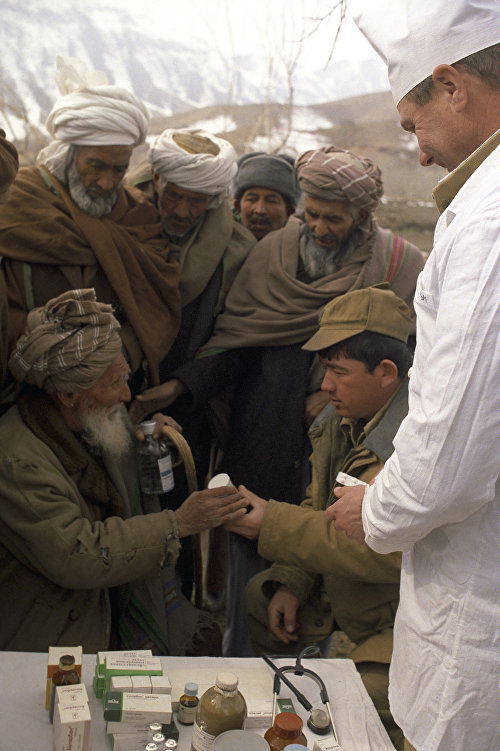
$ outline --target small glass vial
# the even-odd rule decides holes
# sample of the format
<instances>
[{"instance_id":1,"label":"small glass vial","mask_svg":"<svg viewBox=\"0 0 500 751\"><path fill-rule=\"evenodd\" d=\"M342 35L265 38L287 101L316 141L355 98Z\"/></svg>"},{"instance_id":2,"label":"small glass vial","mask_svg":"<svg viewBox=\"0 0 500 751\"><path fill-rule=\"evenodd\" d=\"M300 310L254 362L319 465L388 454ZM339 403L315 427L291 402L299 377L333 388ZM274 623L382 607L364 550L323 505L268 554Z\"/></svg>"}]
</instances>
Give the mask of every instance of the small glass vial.
<instances>
[{"instance_id":1,"label":"small glass vial","mask_svg":"<svg viewBox=\"0 0 500 751\"><path fill-rule=\"evenodd\" d=\"M50 722L53 722L53 717L54 713L56 688L58 686L80 684L80 676L77 671L75 665L75 659L73 655L67 654L60 657L58 668L52 676L49 709L49 716Z\"/></svg>"},{"instance_id":2,"label":"small glass vial","mask_svg":"<svg viewBox=\"0 0 500 751\"><path fill-rule=\"evenodd\" d=\"M152 436L156 423L152 421L145 421L140 424L145 436L145 440L137 444L136 450L140 483L142 492L146 494L159 494L168 492L174 488L174 480L172 464L172 458L168 445L162 440L156 440Z\"/></svg>"},{"instance_id":3,"label":"small glass vial","mask_svg":"<svg viewBox=\"0 0 500 751\"><path fill-rule=\"evenodd\" d=\"M157 744L158 748L161 749L163 748L165 741L165 736L160 732L153 734L152 742Z\"/></svg>"},{"instance_id":4,"label":"small glass vial","mask_svg":"<svg viewBox=\"0 0 500 751\"><path fill-rule=\"evenodd\" d=\"M197 708L199 703L199 699L197 695L198 689L198 684L191 682L185 684L184 690L184 694L180 697L179 704L178 714L177 718L180 723L184 725L190 725L194 724Z\"/></svg>"},{"instance_id":5,"label":"small glass vial","mask_svg":"<svg viewBox=\"0 0 500 751\"><path fill-rule=\"evenodd\" d=\"M159 749L158 745L157 744L153 742L150 742L146 744L144 748L144 751L158 751Z\"/></svg>"},{"instance_id":6,"label":"small glass vial","mask_svg":"<svg viewBox=\"0 0 500 751\"><path fill-rule=\"evenodd\" d=\"M157 734L162 732L162 725L159 723L155 722L150 724L148 729L147 738L148 742L153 740L153 737Z\"/></svg>"},{"instance_id":7,"label":"small glass vial","mask_svg":"<svg viewBox=\"0 0 500 751\"><path fill-rule=\"evenodd\" d=\"M169 738L165 740L164 750L167 751L176 751L178 744L177 740L176 740L172 738Z\"/></svg>"},{"instance_id":8,"label":"small glass vial","mask_svg":"<svg viewBox=\"0 0 500 751\"><path fill-rule=\"evenodd\" d=\"M297 744L307 746L307 740L302 730L303 724L302 719L296 714L289 712L283 712L276 715L272 727L268 729L264 735L265 740L268 742L271 751L282 751L282 749L291 744Z\"/></svg>"},{"instance_id":9,"label":"small glass vial","mask_svg":"<svg viewBox=\"0 0 500 751\"><path fill-rule=\"evenodd\" d=\"M216 677L216 684L205 691L198 704L191 742L191 751L205 751L212 748L214 738L227 730L242 729L245 721L246 713L246 701L238 690L238 677L231 672L219 672Z\"/></svg>"}]
</instances>

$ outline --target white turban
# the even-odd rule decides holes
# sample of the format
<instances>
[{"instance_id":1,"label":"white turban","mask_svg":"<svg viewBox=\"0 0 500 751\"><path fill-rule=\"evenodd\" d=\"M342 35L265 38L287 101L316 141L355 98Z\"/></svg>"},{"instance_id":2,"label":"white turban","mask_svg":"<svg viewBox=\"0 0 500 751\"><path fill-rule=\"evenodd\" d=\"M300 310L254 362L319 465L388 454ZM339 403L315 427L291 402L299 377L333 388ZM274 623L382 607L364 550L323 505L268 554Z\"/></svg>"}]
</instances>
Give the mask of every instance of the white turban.
<instances>
[{"instance_id":1,"label":"white turban","mask_svg":"<svg viewBox=\"0 0 500 751\"><path fill-rule=\"evenodd\" d=\"M418 84L433 73L434 68L440 64L453 64L464 58L499 42L499 0L410 0L370 0L370 3L355 3L353 15L355 23L387 65L390 84L394 100L396 104Z\"/></svg>"},{"instance_id":2,"label":"white turban","mask_svg":"<svg viewBox=\"0 0 500 751\"><path fill-rule=\"evenodd\" d=\"M38 164L44 164L59 177L67 165L67 159L71 146L77 145L88 146L101 146L118 145L137 146L145 141L150 121L149 113L143 103L131 93L120 87L108 85L98 85L104 75L92 71L88 73L79 61L57 57L58 69L56 79L63 95L58 101L49 115L46 124L47 129L54 140L38 154L37 160Z\"/></svg>"},{"instance_id":3,"label":"white turban","mask_svg":"<svg viewBox=\"0 0 500 751\"><path fill-rule=\"evenodd\" d=\"M237 157L234 149L229 142L203 130L195 129L166 129L155 141L149 153L149 158L153 169L164 181L173 183L186 190L202 193L213 196L208 208L216 208L229 194L233 179L237 171Z\"/></svg>"}]
</instances>

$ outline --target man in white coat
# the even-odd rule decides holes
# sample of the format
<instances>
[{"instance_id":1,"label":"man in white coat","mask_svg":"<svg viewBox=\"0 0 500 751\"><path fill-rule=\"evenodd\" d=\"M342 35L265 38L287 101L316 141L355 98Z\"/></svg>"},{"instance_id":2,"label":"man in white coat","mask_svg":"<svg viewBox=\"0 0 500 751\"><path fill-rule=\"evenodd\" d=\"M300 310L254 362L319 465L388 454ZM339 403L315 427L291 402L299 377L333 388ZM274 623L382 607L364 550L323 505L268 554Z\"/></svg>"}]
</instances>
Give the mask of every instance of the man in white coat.
<instances>
[{"instance_id":1,"label":"man in white coat","mask_svg":"<svg viewBox=\"0 0 500 751\"><path fill-rule=\"evenodd\" d=\"M417 135L422 166L438 163L451 172L433 192L441 214L436 227L434 247L416 288L417 346L410 382L409 413L394 440L395 451L365 495L356 488L337 489L339 500L325 513L340 528L380 553L402 550L401 598L394 631L394 648L390 674L391 713L406 735L408 749L432 751L498 750L500 733L498 715L500 699L500 493L498 444L500 439L500 53L500 9L496 0L435 0L373 0L355 21L388 64L390 83L403 128Z\"/></svg>"}]
</instances>

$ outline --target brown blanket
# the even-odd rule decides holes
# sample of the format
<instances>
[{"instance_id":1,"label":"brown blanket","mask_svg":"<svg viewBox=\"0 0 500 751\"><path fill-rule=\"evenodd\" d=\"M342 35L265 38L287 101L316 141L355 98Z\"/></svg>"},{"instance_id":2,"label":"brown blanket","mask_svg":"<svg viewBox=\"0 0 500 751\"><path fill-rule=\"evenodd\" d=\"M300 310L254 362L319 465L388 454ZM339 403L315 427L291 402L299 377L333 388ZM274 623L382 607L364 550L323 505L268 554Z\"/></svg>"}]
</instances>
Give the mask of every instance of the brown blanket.
<instances>
[{"instance_id":1,"label":"brown blanket","mask_svg":"<svg viewBox=\"0 0 500 751\"><path fill-rule=\"evenodd\" d=\"M9 305L9 342L11 346L23 328L27 311L33 306L42 304L60 292L77 286L95 286L100 301L117 305L133 333L132 340L126 340L127 326L123 326L125 342L137 366L138 352L132 350L139 348L149 365L152 382L158 382L158 365L170 349L180 325L179 269L177 263L169 260L166 240L162 236L162 228L157 211L138 191L120 190L118 200L111 214L102 218L90 217L80 210L72 200L63 185L44 169L32 167L21 170L14 185L10 202L0 208L0 255L3 255ZM92 284L93 273L96 277L96 285Z\"/></svg>"},{"instance_id":2,"label":"brown blanket","mask_svg":"<svg viewBox=\"0 0 500 751\"><path fill-rule=\"evenodd\" d=\"M339 295L384 281L389 281L391 288L411 306L418 274L424 266L423 256L417 248L399 238L397 268L394 263L393 242L394 236L387 230L379 228L374 220L370 218L370 231L364 234L365 239L352 253L344 266L335 273L307 284L297 279L300 234L303 224L297 217L291 217L283 229L271 233L261 240L250 253L232 286L226 301L225 311L217 318L213 336L201 350L202 355L211 354L224 349L257 346L277 346L303 343L317 330L319 313L330 300ZM388 268L395 265L394 271L388 274Z\"/></svg>"}]
</instances>

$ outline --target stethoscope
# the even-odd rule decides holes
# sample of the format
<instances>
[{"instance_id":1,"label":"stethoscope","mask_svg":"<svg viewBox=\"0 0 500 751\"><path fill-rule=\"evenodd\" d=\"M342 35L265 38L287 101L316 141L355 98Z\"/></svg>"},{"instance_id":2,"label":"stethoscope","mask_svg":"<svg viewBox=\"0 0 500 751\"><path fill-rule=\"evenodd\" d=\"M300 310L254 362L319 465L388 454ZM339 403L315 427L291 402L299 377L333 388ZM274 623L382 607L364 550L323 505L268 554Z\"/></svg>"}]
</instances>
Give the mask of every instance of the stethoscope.
<instances>
[{"instance_id":1,"label":"stethoscope","mask_svg":"<svg viewBox=\"0 0 500 751\"><path fill-rule=\"evenodd\" d=\"M273 688L273 704L272 717L274 722L276 711L277 698L279 694L281 680L292 691L300 703L310 714L307 723L308 728L313 732L320 735L326 735L331 729L336 743L338 746L338 738L332 714L328 694L324 682L317 673L302 666L302 659L313 657L321 653L318 645L308 645L300 652L296 659L295 665L279 667L274 664L271 659L283 657L283 655L262 655L263 659L275 673ZM320 690L320 697L328 712L314 707L307 699L291 682L284 673L292 673L298 676L306 675L316 682Z\"/></svg>"}]
</instances>

